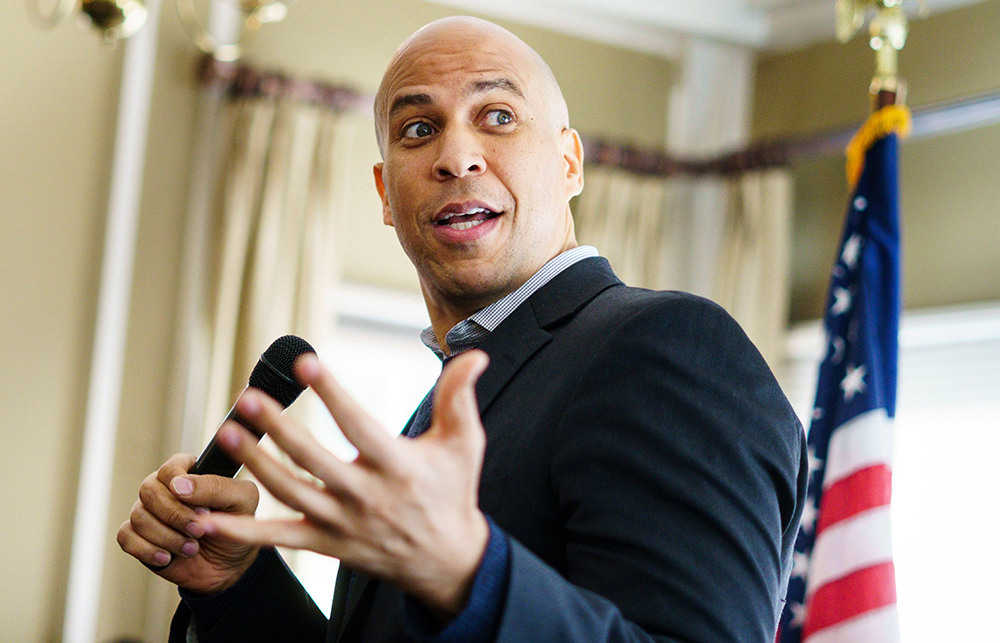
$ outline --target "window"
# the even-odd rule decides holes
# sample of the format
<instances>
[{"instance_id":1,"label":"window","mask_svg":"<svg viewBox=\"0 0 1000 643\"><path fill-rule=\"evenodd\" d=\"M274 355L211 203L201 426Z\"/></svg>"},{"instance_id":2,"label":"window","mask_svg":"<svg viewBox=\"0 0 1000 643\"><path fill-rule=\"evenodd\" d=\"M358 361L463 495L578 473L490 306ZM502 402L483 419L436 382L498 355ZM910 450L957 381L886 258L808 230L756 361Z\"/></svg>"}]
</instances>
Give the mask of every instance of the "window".
<instances>
[{"instance_id":1,"label":"window","mask_svg":"<svg viewBox=\"0 0 1000 643\"><path fill-rule=\"evenodd\" d=\"M318 354L344 388L392 434L398 434L441 372L441 362L419 341L419 332L430 324L420 295L345 284L333 293L331 309L336 312L334 328L327 342L317 346ZM339 561L306 551L282 550L282 555L323 613L329 612ZM312 392L302 396L310 427L321 443L344 460L353 459L357 452L343 436ZM276 501L262 498L261 514L282 511L273 505Z\"/></svg>"},{"instance_id":2,"label":"window","mask_svg":"<svg viewBox=\"0 0 1000 643\"><path fill-rule=\"evenodd\" d=\"M994 544L1000 523L997 510L995 464L1000 448L1000 303L982 306L905 314L901 323L892 507L893 542L901 639L910 643L927 643L948 640L979 641L996 640L996 627L987 616L1000 600L996 579L1000 573L1000 552ZM787 362L778 377L800 417L810 417L823 341L819 322L795 328L789 336Z\"/></svg>"}]
</instances>

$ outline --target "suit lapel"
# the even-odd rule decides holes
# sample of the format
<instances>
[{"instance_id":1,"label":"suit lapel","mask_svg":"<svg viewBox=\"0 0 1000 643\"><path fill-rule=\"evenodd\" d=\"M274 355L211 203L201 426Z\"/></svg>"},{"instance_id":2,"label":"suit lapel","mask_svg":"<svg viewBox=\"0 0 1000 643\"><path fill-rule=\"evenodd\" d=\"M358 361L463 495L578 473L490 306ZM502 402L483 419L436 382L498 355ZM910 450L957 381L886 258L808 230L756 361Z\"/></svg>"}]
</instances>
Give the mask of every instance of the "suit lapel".
<instances>
[{"instance_id":1,"label":"suit lapel","mask_svg":"<svg viewBox=\"0 0 1000 643\"><path fill-rule=\"evenodd\" d=\"M343 573L338 573L328 627L327 636L327 643L335 643L341 639L360 601L368 589L374 591L377 587L378 580L364 573L354 572L348 568L342 566Z\"/></svg>"},{"instance_id":2,"label":"suit lapel","mask_svg":"<svg viewBox=\"0 0 1000 643\"><path fill-rule=\"evenodd\" d=\"M526 302L512 312L496 330L482 342L479 348L490 356L490 364L477 383L476 391L480 414L484 415L495 398L526 361L551 339L551 335L539 327L531 308Z\"/></svg>"},{"instance_id":3,"label":"suit lapel","mask_svg":"<svg viewBox=\"0 0 1000 643\"><path fill-rule=\"evenodd\" d=\"M348 594L352 584L350 580L352 571L344 565L340 565L338 571L336 579L326 638L327 643L335 643L341 634L346 618L348 599Z\"/></svg>"},{"instance_id":4,"label":"suit lapel","mask_svg":"<svg viewBox=\"0 0 1000 643\"><path fill-rule=\"evenodd\" d=\"M546 329L584 306L601 292L609 287L621 284L604 258L583 259L567 268L535 293L504 320L478 347L490 356L490 365L480 378L476 388L480 414L484 415L501 390L529 359L552 338Z\"/></svg>"},{"instance_id":5,"label":"suit lapel","mask_svg":"<svg viewBox=\"0 0 1000 643\"><path fill-rule=\"evenodd\" d=\"M534 311L540 327L546 328L581 309L603 291L613 286L623 285L614 273L608 261L602 257L594 257L579 261L564 270L528 299Z\"/></svg>"}]
</instances>

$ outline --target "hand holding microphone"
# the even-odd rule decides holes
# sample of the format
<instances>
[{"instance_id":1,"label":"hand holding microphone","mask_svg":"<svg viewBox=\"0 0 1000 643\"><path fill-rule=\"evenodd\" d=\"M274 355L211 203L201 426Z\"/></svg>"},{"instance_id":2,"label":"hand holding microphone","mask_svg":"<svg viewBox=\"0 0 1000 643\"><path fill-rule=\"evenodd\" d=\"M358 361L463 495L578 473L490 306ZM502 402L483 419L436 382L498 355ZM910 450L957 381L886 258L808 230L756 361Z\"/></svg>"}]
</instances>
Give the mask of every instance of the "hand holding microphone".
<instances>
[{"instance_id":1,"label":"hand holding microphone","mask_svg":"<svg viewBox=\"0 0 1000 643\"><path fill-rule=\"evenodd\" d=\"M259 490L250 480L231 479L241 466L228 457L214 437L196 461L192 455L176 454L143 482L129 518L119 529L117 540L122 549L165 578L184 588L201 593L216 593L233 584L256 559L258 548L204 535L196 520L197 514L210 509L239 515L253 515L259 499ZM289 335L275 340L262 355L249 378L248 387L264 392L285 408L295 400L303 390L294 378L293 367L297 357L315 350L303 339ZM237 415L236 404L223 422L232 419L246 426ZM248 427L258 438L264 435L259 430Z\"/></svg>"}]
</instances>

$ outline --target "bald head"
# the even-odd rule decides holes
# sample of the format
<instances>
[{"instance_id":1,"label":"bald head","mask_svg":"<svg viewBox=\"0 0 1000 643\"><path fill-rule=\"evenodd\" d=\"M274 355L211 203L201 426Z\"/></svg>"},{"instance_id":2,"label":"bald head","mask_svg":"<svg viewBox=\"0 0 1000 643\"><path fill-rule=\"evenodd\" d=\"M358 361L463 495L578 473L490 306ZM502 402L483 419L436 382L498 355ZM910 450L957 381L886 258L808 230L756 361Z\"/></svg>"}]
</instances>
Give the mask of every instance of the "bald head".
<instances>
[{"instance_id":1,"label":"bald head","mask_svg":"<svg viewBox=\"0 0 1000 643\"><path fill-rule=\"evenodd\" d=\"M431 72L442 66L442 61L468 58L467 71L471 74L478 71L479 56L503 56L521 71L522 83L528 86L515 88L543 106L552 126L560 130L569 128L568 110L560 88L550 68L534 50L512 33L495 24L481 19L463 16L440 19L424 26L401 44L386 69L374 101L376 135L380 151L384 157L388 117L400 99L395 93L421 73Z\"/></svg>"},{"instance_id":2,"label":"bald head","mask_svg":"<svg viewBox=\"0 0 1000 643\"><path fill-rule=\"evenodd\" d=\"M401 245L417 270L435 333L442 338L453 325L516 289L556 255L577 245L569 202L583 187L583 149L579 136L569 125L565 101L549 68L533 50L509 32L486 21L470 18L447 18L424 27L404 42L391 60L375 100L376 131L383 161L373 167L376 188L381 198L383 222L394 228Z\"/></svg>"}]
</instances>

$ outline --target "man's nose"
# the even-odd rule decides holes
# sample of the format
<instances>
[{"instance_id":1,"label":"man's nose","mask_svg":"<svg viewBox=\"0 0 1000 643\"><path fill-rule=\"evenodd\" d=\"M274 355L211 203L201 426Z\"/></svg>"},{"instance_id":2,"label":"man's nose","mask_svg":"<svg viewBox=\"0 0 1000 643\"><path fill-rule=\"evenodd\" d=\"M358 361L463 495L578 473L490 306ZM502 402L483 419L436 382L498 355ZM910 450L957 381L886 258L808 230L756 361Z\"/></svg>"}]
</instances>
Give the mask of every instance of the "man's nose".
<instances>
[{"instance_id":1,"label":"man's nose","mask_svg":"<svg viewBox=\"0 0 1000 643\"><path fill-rule=\"evenodd\" d=\"M480 142L474 133L462 128L455 128L443 132L439 139L439 153L432 169L435 177L439 180L446 180L452 178L459 178L481 174L486 170L486 164Z\"/></svg>"}]
</instances>

